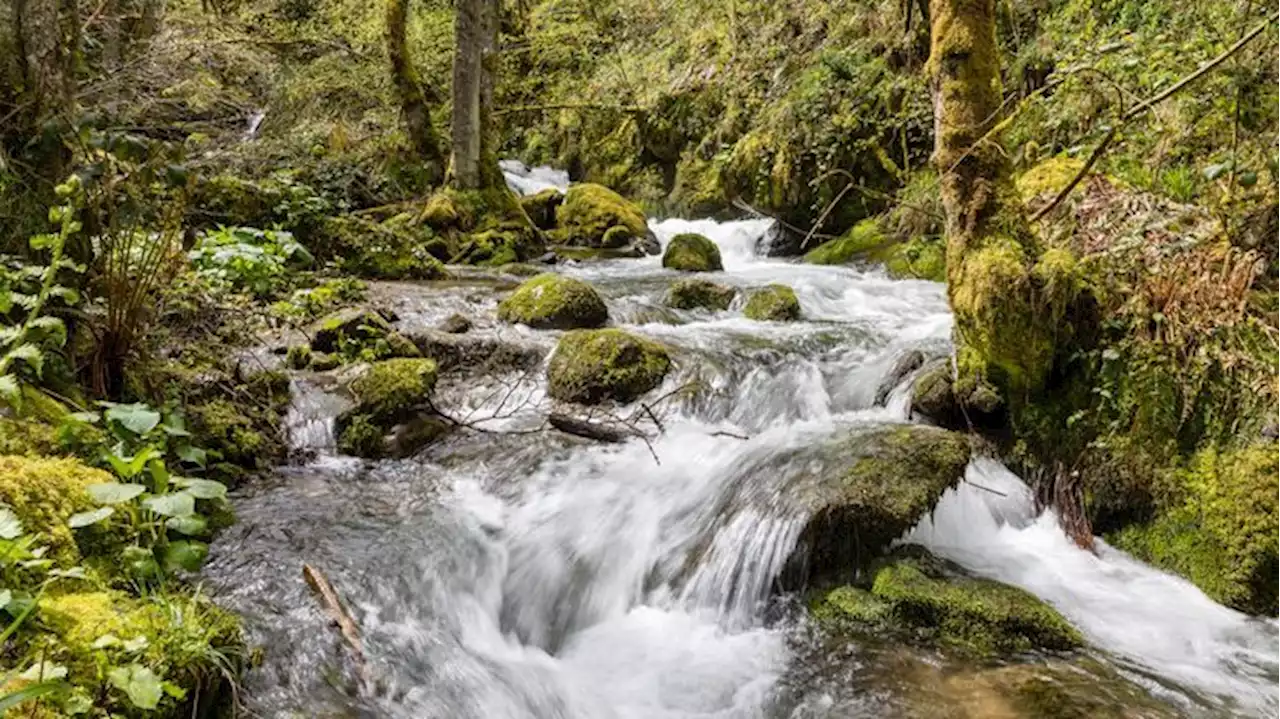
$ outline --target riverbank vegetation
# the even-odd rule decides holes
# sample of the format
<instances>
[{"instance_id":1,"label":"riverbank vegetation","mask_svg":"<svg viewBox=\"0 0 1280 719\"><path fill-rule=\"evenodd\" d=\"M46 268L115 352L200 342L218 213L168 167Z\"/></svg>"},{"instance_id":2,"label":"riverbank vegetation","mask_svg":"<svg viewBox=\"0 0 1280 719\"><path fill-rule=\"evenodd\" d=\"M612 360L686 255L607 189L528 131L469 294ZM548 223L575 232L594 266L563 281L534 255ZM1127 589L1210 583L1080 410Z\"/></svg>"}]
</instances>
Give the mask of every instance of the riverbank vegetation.
<instances>
[{"instance_id":1,"label":"riverbank vegetation","mask_svg":"<svg viewBox=\"0 0 1280 719\"><path fill-rule=\"evenodd\" d=\"M376 362L353 386L361 404L341 418L341 444L351 455L384 456L410 452L448 429L427 400L443 358L364 306L369 282L443 280L463 270L533 276L499 306L503 320L547 329L598 328L609 322L607 305L589 284L550 273L558 261L646 257L662 251L646 222L667 215L775 218L780 228L765 251L817 264L882 264L893 278L945 281L956 321L955 360L919 373L916 412L952 429L980 434L1021 470L1082 546L1099 536L1142 559L1188 578L1217 601L1254 614L1277 614L1277 89L1275 16L1253 3L1110 0L1039 0L1021 3L575 0L362 3L351 0L110 0L101 4L0 0L0 402L0 707L24 700L35 716L213 716L234 710L236 679L252 658L236 618L205 597L197 578L215 533L234 520L226 493L287 459L288 368L322 371ZM566 334L552 393L627 401L659 385L670 364L664 347L611 328ZM519 198L504 184L498 157L567 169L575 187ZM933 581L909 563L885 566L858 598L887 613L918 600L886 592L899 584L929 594ZM720 248L691 233L669 243L662 266L697 272L721 270ZM797 320L806 309L780 284L742 295L746 315L764 321ZM725 312L740 293L704 279L684 279L668 302ZM613 367L619 355L642 355L641 367Z\"/></svg>"}]
</instances>

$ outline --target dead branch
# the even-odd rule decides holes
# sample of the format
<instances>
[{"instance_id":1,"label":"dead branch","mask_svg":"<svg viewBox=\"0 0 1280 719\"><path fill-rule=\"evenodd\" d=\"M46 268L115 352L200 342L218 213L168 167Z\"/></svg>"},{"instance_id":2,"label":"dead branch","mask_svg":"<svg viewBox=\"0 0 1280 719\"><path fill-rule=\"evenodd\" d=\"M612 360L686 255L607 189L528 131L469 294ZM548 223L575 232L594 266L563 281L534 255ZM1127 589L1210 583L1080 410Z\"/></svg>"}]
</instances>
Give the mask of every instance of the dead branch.
<instances>
[{"instance_id":1,"label":"dead branch","mask_svg":"<svg viewBox=\"0 0 1280 719\"><path fill-rule=\"evenodd\" d=\"M324 574L310 565L303 563L303 577L310 588L316 593L329 617L338 627L355 663L362 687L367 688L372 687L372 676L364 652L361 638L357 627L332 585Z\"/></svg>"},{"instance_id":2,"label":"dead branch","mask_svg":"<svg viewBox=\"0 0 1280 719\"><path fill-rule=\"evenodd\" d=\"M635 114L643 113L645 109L634 105L617 105L594 103L556 103L553 104L513 106L493 110L493 114L500 115L524 112L535 112L566 109L608 111Z\"/></svg>"},{"instance_id":3,"label":"dead branch","mask_svg":"<svg viewBox=\"0 0 1280 719\"><path fill-rule=\"evenodd\" d=\"M1162 102L1202 77L1224 62L1259 35L1280 18L1280 13L1276 13L1255 28L1222 53L1165 90L1138 104L1125 113L1115 126L1111 127L1085 163L1072 179L1050 202L1031 217L1032 223L1041 219L1066 199L1101 156L1115 137L1119 129L1129 122L1151 110L1154 106Z\"/></svg>"},{"instance_id":4,"label":"dead branch","mask_svg":"<svg viewBox=\"0 0 1280 719\"><path fill-rule=\"evenodd\" d=\"M576 418L566 414L553 412L548 417L548 423L553 427L565 433L584 438L609 443L622 443L632 438L644 436L632 428L622 428Z\"/></svg>"}]
</instances>

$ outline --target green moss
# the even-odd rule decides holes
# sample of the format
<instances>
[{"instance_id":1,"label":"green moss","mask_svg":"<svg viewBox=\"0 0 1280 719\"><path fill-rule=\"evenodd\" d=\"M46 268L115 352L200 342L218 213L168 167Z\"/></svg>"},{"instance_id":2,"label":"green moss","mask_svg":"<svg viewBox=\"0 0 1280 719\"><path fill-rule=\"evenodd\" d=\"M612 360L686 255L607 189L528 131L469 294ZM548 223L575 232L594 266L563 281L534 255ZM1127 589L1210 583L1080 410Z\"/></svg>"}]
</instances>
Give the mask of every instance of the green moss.
<instances>
[{"instance_id":1,"label":"green moss","mask_svg":"<svg viewBox=\"0 0 1280 719\"><path fill-rule=\"evenodd\" d=\"M203 597L172 593L137 600L115 592L95 591L43 597L38 617L43 629L55 635L53 641L45 645L45 660L68 668L68 681L96 697L95 708L121 716L139 716L126 695L110 684L101 668L139 663L151 668L157 675L185 691L182 701L165 695L155 716L176 716L207 715L229 703L229 682L245 664L245 647L238 618ZM133 641L144 644L142 649L130 652L122 644Z\"/></svg>"},{"instance_id":2,"label":"green moss","mask_svg":"<svg viewBox=\"0 0 1280 719\"><path fill-rule=\"evenodd\" d=\"M384 318L375 311L362 308L348 308L331 314L320 320L312 327L311 349L316 352L335 353L346 359L368 361L398 357L420 357L420 352L412 342L394 330Z\"/></svg>"},{"instance_id":3,"label":"green moss","mask_svg":"<svg viewBox=\"0 0 1280 719\"><path fill-rule=\"evenodd\" d=\"M313 353L312 348L308 345L296 345L288 348L286 355L285 362L286 366L295 369L305 369L310 365Z\"/></svg>"},{"instance_id":4,"label":"green moss","mask_svg":"<svg viewBox=\"0 0 1280 719\"><path fill-rule=\"evenodd\" d=\"M642 210L637 206L603 185L588 183L579 183L571 186L565 195L562 203L556 211L556 225L565 244L592 247L607 247L603 241L611 228L620 226L629 232L630 237L644 237L648 232L647 220Z\"/></svg>"},{"instance_id":5,"label":"green moss","mask_svg":"<svg viewBox=\"0 0 1280 719\"><path fill-rule=\"evenodd\" d=\"M870 218L860 222L836 239L830 240L809 251L803 256L803 261L810 264L827 265L846 264L854 260L863 259L880 260L875 254L892 241L883 234L876 219Z\"/></svg>"},{"instance_id":6,"label":"green moss","mask_svg":"<svg viewBox=\"0 0 1280 719\"><path fill-rule=\"evenodd\" d=\"M798 300L794 292L790 287L780 284L771 284L765 288L751 292L743 311L747 318L759 321L788 321L801 319L801 308Z\"/></svg>"},{"instance_id":7,"label":"green moss","mask_svg":"<svg viewBox=\"0 0 1280 719\"><path fill-rule=\"evenodd\" d=\"M580 330L567 333L561 338L548 369L548 394L555 399L586 404L610 400L629 402L660 385L671 365L667 350L661 344L617 329Z\"/></svg>"},{"instance_id":8,"label":"green moss","mask_svg":"<svg viewBox=\"0 0 1280 719\"><path fill-rule=\"evenodd\" d=\"M543 273L543 269L535 266L523 263L510 263L498 267L502 273L519 277L532 277Z\"/></svg>"},{"instance_id":9,"label":"green moss","mask_svg":"<svg viewBox=\"0 0 1280 719\"><path fill-rule=\"evenodd\" d=\"M387 429L374 421L370 415L361 413L351 415L345 419L337 438L337 448L341 453L355 457L376 458L385 455L385 440Z\"/></svg>"},{"instance_id":10,"label":"green moss","mask_svg":"<svg viewBox=\"0 0 1280 719\"><path fill-rule=\"evenodd\" d=\"M669 242L663 254L662 261L663 267L680 271L697 272L719 271L723 269L719 248L712 240L696 233L685 233L674 236Z\"/></svg>"},{"instance_id":11,"label":"green moss","mask_svg":"<svg viewBox=\"0 0 1280 719\"><path fill-rule=\"evenodd\" d=\"M601 248L614 249L621 248L628 245L635 236L629 228L621 225L615 225L606 231L600 242Z\"/></svg>"},{"instance_id":12,"label":"green moss","mask_svg":"<svg viewBox=\"0 0 1280 719\"><path fill-rule=\"evenodd\" d=\"M1108 536L1109 541L1145 561L1188 578L1215 600L1251 613L1274 615L1277 610L1277 549L1280 520L1277 509L1278 474L1277 447L1273 444L1225 452L1210 449L1197 452L1186 467L1172 473L1171 486L1165 490L1175 496L1150 523L1135 525Z\"/></svg>"},{"instance_id":13,"label":"green moss","mask_svg":"<svg viewBox=\"0 0 1280 719\"><path fill-rule=\"evenodd\" d=\"M810 603L813 618L832 629L852 628L878 632L897 631L968 654L985 655L1023 652L1036 649L1069 650L1083 645L1083 637L1058 612L1028 592L994 581L967 577L925 552L900 552L917 555L890 559L874 572L869 590L854 586L842 586L820 594Z\"/></svg>"},{"instance_id":14,"label":"green moss","mask_svg":"<svg viewBox=\"0 0 1280 719\"><path fill-rule=\"evenodd\" d=\"M435 254L446 254L439 247L441 239L424 225L413 225L391 220L380 223L363 217L343 216L325 220L323 231L324 242L322 256L331 257L339 270L346 274L372 279L399 280L431 280L448 278L449 274Z\"/></svg>"},{"instance_id":15,"label":"green moss","mask_svg":"<svg viewBox=\"0 0 1280 719\"><path fill-rule=\"evenodd\" d=\"M222 463L250 469L266 469L279 453L279 439L273 440L260 430L258 423L233 402L223 397L194 405L188 408L196 446L216 452Z\"/></svg>"},{"instance_id":16,"label":"green moss","mask_svg":"<svg viewBox=\"0 0 1280 719\"><path fill-rule=\"evenodd\" d=\"M450 257L451 263L496 266L532 259L543 251L542 237L516 196L504 186L481 190L460 190L449 188L441 190L428 199L417 221L448 238L448 247L455 248Z\"/></svg>"},{"instance_id":17,"label":"green moss","mask_svg":"<svg viewBox=\"0 0 1280 719\"><path fill-rule=\"evenodd\" d=\"M608 310L602 298L591 285L583 281L551 273L544 273L524 282L507 298L500 303L498 309L498 318L504 322L519 323L541 329L566 329L599 327L608 320Z\"/></svg>"},{"instance_id":18,"label":"green moss","mask_svg":"<svg viewBox=\"0 0 1280 719\"><path fill-rule=\"evenodd\" d=\"M74 459L58 459L0 456L0 504L10 507L22 523L26 533L39 535L41 543L48 548L48 556L62 565L74 564L80 556L72 532L66 523L71 515L91 509L95 506L86 491L87 485L114 481L112 477L103 471L91 468Z\"/></svg>"},{"instance_id":19,"label":"green moss","mask_svg":"<svg viewBox=\"0 0 1280 719\"><path fill-rule=\"evenodd\" d=\"M351 388L358 401L357 410L377 421L386 422L401 417L426 401L435 384L437 376L436 362L429 359L409 359L405 358L375 362L368 371L352 383Z\"/></svg>"},{"instance_id":20,"label":"green moss","mask_svg":"<svg viewBox=\"0 0 1280 719\"><path fill-rule=\"evenodd\" d=\"M728 309L737 293L735 289L706 280L691 278L677 281L670 288L665 298L665 302L668 306L679 309L705 309L723 311Z\"/></svg>"},{"instance_id":21,"label":"green moss","mask_svg":"<svg viewBox=\"0 0 1280 719\"><path fill-rule=\"evenodd\" d=\"M1062 155L1042 161L1024 172L1015 182L1023 201L1028 202L1042 196L1053 197L1062 190L1084 166L1083 160Z\"/></svg>"},{"instance_id":22,"label":"green moss","mask_svg":"<svg viewBox=\"0 0 1280 719\"><path fill-rule=\"evenodd\" d=\"M920 279L941 282L946 282L946 266L945 245L941 238L931 237L917 237L903 244L894 245L885 262L886 268L890 276L896 279Z\"/></svg>"}]
</instances>

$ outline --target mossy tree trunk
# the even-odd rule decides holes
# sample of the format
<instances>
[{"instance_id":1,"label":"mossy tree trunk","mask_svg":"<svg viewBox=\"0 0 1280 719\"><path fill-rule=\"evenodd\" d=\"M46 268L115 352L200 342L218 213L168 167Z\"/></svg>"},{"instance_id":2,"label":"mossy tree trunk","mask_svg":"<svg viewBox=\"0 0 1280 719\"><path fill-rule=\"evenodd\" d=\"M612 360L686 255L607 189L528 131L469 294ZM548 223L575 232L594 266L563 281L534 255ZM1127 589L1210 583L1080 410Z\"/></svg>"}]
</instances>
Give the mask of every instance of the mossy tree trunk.
<instances>
[{"instance_id":1,"label":"mossy tree trunk","mask_svg":"<svg viewBox=\"0 0 1280 719\"><path fill-rule=\"evenodd\" d=\"M459 189L478 189L496 186L501 180L491 135L492 95L497 62L497 37L499 21L499 0L458 0L455 13L455 52L453 68L453 95L451 181Z\"/></svg>"},{"instance_id":2,"label":"mossy tree trunk","mask_svg":"<svg viewBox=\"0 0 1280 719\"><path fill-rule=\"evenodd\" d=\"M386 38L393 82L400 102L401 112L413 150L426 167L429 180L434 183L442 177L445 165L445 159L441 142L432 124L430 111L432 102L438 102L438 95L423 82L412 61L407 46L407 20L409 0L386 0Z\"/></svg>"},{"instance_id":3,"label":"mossy tree trunk","mask_svg":"<svg viewBox=\"0 0 1280 719\"><path fill-rule=\"evenodd\" d=\"M1040 249L1014 185L1009 164L997 134L991 132L999 118L1002 98L994 0L931 0L931 53L928 65L933 94L935 127L935 160L942 180L942 197L946 215L948 293L954 316L961 396L973 396L976 389L994 388L1004 400L1014 405L1040 390L1051 366L1055 348L1056 319L1046 289L1057 289L1053 280L1060 270L1070 271L1069 255L1052 257L1051 267L1041 267Z\"/></svg>"},{"instance_id":4,"label":"mossy tree trunk","mask_svg":"<svg viewBox=\"0 0 1280 719\"><path fill-rule=\"evenodd\" d=\"M56 126L71 121L76 88L76 70L80 48L81 24L78 0L14 0L11 6L8 44L12 45L12 58L4 100L11 104L0 132L5 145L12 153L25 155L24 164L34 169L42 184L50 188L62 178L69 155Z\"/></svg>"}]
</instances>

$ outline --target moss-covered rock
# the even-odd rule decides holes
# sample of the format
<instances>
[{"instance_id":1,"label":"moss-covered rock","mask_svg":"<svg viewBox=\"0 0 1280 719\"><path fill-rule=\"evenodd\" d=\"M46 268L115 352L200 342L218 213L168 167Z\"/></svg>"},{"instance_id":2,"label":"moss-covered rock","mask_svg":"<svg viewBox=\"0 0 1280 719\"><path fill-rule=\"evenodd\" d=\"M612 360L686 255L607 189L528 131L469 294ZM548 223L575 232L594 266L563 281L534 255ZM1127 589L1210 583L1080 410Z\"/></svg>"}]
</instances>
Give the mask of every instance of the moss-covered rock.
<instances>
[{"instance_id":1,"label":"moss-covered rock","mask_svg":"<svg viewBox=\"0 0 1280 719\"><path fill-rule=\"evenodd\" d=\"M828 241L809 251L803 257L803 261L809 264L828 265L846 264L859 259L876 259L873 255L892 241L882 233L878 223L874 218L861 221L839 237Z\"/></svg>"},{"instance_id":2,"label":"moss-covered rock","mask_svg":"<svg viewBox=\"0 0 1280 719\"><path fill-rule=\"evenodd\" d=\"M420 415L429 413L428 400L437 378L437 365L433 360L403 358L374 362L367 371L351 383L350 389L356 400L356 405L338 416L334 422L339 449L348 454L367 457L378 457L387 453L390 441L387 435L392 435L397 425L414 419Z\"/></svg>"},{"instance_id":3,"label":"moss-covered rock","mask_svg":"<svg viewBox=\"0 0 1280 719\"><path fill-rule=\"evenodd\" d=\"M9 507L21 522L25 533L38 535L40 544L48 548L48 556L63 566L78 561L79 553L72 531L66 524L71 515L91 509L95 506L85 489L88 485L115 481L107 472L89 467L74 459L58 459L12 456L0 456L0 504Z\"/></svg>"},{"instance_id":4,"label":"moss-covered rock","mask_svg":"<svg viewBox=\"0 0 1280 719\"><path fill-rule=\"evenodd\" d=\"M752 292L749 296L743 312L747 318L759 321L791 321L801 319L801 306L794 292L790 287L780 284L771 284L766 287Z\"/></svg>"},{"instance_id":5,"label":"moss-covered rock","mask_svg":"<svg viewBox=\"0 0 1280 719\"><path fill-rule=\"evenodd\" d=\"M669 289L665 297L665 305L678 309L705 309L723 311L728 309L737 293L736 289L706 280L694 278L678 280Z\"/></svg>"},{"instance_id":6,"label":"moss-covered rock","mask_svg":"<svg viewBox=\"0 0 1280 719\"><path fill-rule=\"evenodd\" d=\"M852 627L872 631L898 631L971 654L1016 653L1035 649L1066 650L1082 646L1083 638L1057 611L1026 591L997 582L965 576L959 569L925 553L901 551L898 556L884 562L872 574L869 588L845 585L821 593L810 603L814 618L831 628Z\"/></svg>"},{"instance_id":7,"label":"moss-covered rock","mask_svg":"<svg viewBox=\"0 0 1280 719\"><path fill-rule=\"evenodd\" d=\"M646 218L641 209L605 186L591 183L578 183L570 187L556 212L557 238L561 244L589 247L621 247L631 240L650 236ZM612 245L605 244L606 236L612 231Z\"/></svg>"},{"instance_id":8,"label":"moss-covered rock","mask_svg":"<svg viewBox=\"0 0 1280 719\"><path fill-rule=\"evenodd\" d=\"M118 717L143 716L126 694L112 682L104 668L143 666L180 691L160 693L156 710L145 716L211 716L228 709L233 697L228 684L247 663L247 654L238 618L204 598L170 591L162 599L135 599L113 591L92 591L47 596L40 600L38 620L48 640L39 651L44 660L67 668L67 681L93 698L94 708Z\"/></svg>"},{"instance_id":9,"label":"moss-covered rock","mask_svg":"<svg viewBox=\"0 0 1280 719\"><path fill-rule=\"evenodd\" d=\"M419 357L420 353L413 343L395 331L387 320L374 310L356 307L340 310L321 319L312 326L310 348L313 352L334 353L346 359L368 361L398 357Z\"/></svg>"},{"instance_id":10,"label":"moss-covered rock","mask_svg":"<svg viewBox=\"0 0 1280 719\"><path fill-rule=\"evenodd\" d=\"M542 329L567 329L600 327L608 321L608 310L602 298L591 285L583 281L551 273L544 273L524 282L507 298L498 305L498 318L502 321L525 324L531 327Z\"/></svg>"},{"instance_id":11,"label":"moss-covered rock","mask_svg":"<svg viewBox=\"0 0 1280 719\"><path fill-rule=\"evenodd\" d=\"M556 225L557 210L565 199L565 195L555 188L548 188L532 195L520 197L520 203L534 225L542 230L552 230Z\"/></svg>"},{"instance_id":12,"label":"moss-covered rock","mask_svg":"<svg viewBox=\"0 0 1280 719\"><path fill-rule=\"evenodd\" d=\"M1273 443L1225 452L1209 449L1198 452L1185 467L1175 471L1167 491L1176 497L1149 522L1131 526L1107 536L1110 543L1158 567L1185 576L1215 600L1247 612L1274 616L1277 611L1277 550L1280 515L1277 510L1278 476L1277 446Z\"/></svg>"},{"instance_id":13,"label":"moss-covered rock","mask_svg":"<svg viewBox=\"0 0 1280 719\"><path fill-rule=\"evenodd\" d=\"M341 216L325 220L320 256L332 258L337 268L345 274L372 279L395 280L433 280L449 278L449 273L441 263L441 258L450 256L444 239L425 226L412 225L404 218L378 222L363 217Z\"/></svg>"},{"instance_id":14,"label":"moss-covered rock","mask_svg":"<svg viewBox=\"0 0 1280 719\"><path fill-rule=\"evenodd\" d=\"M534 224L515 195L505 185L481 190L460 190L449 188L441 190L429 198L418 218L419 222L441 236L448 238L448 245L452 250L450 261L455 264L494 266L526 261L540 255L544 249L542 234Z\"/></svg>"},{"instance_id":15,"label":"moss-covered rock","mask_svg":"<svg viewBox=\"0 0 1280 719\"><path fill-rule=\"evenodd\" d=\"M723 267L719 248L710 238L694 233L683 233L675 236L669 241L662 258L662 264L665 268L689 272L698 272L721 271Z\"/></svg>"},{"instance_id":16,"label":"moss-covered rock","mask_svg":"<svg viewBox=\"0 0 1280 719\"><path fill-rule=\"evenodd\" d=\"M928 426L906 425L856 428L845 435L780 454L750 471L771 476L782 476L782 491L789 503L809 517L788 566L786 583L800 586L865 566L934 507L942 493L960 480L970 458L970 444L964 435Z\"/></svg>"},{"instance_id":17,"label":"moss-covered rock","mask_svg":"<svg viewBox=\"0 0 1280 719\"><path fill-rule=\"evenodd\" d=\"M548 394L555 399L586 404L609 400L629 402L660 385L670 368L671 362L666 349L659 343L616 329L570 331L561 338L548 369Z\"/></svg>"}]
</instances>

